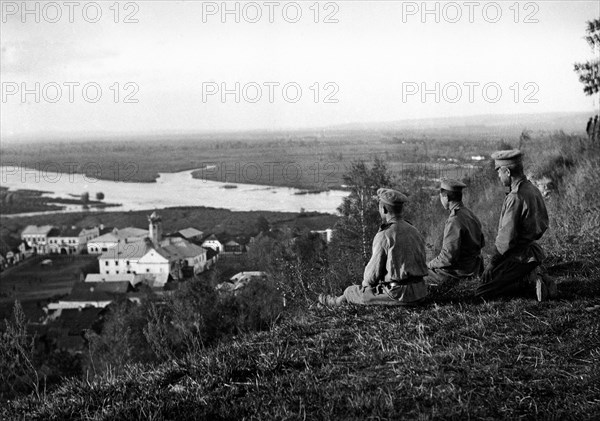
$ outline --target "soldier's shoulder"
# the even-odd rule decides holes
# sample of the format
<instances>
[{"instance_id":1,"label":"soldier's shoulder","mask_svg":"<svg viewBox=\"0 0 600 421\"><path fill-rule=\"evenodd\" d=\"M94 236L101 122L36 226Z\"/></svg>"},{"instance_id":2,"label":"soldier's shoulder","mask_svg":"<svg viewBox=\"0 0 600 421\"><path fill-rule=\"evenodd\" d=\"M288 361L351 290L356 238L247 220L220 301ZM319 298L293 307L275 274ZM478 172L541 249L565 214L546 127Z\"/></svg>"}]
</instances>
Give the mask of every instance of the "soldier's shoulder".
<instances>
[{"instance_id":1,"label":"soldier's shoulder","mask_svg":"<svg viewBox=\"0 0 600 421\"><path fill-rule=\"evenodd\" d=\"M477 215L469 208L465 207L463 212L462 214L465 219L474 220L480 223L480 221Z\"/></svg>"},{"instance_id":2,"label":"soldier's shoulder","mask_svg":"<svg viewBox=\"0 0 600 421\"><path fill-rule=\"evenodd\" d=\"M541 196L541 192L539 190L530 180L526 179L520 185L515 194L518 198L523 199L525 198Z\"/></svg>"},{"instance_id":3,"label":"soldier's shoulder","mask_svg":"<svg viewBox=\"0 0 600 421\"><path fill-rule=\"evenodd\" d=\"M469 208L465 206L464 206L459 209L458 208L455 214L456 217L459 217L463 219L467 219L475 217L475 215L473 211Z\"/></svg>"}]
</instances>

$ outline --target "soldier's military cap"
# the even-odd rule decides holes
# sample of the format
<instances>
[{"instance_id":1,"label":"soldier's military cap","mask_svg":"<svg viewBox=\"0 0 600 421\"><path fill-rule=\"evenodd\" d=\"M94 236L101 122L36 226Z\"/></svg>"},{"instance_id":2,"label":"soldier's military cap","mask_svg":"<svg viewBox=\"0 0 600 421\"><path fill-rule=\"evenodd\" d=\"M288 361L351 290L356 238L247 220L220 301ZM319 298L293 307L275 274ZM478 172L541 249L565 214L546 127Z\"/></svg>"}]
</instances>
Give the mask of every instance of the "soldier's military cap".
<instances>
[{"instance_id":1,"label":"soldier's military cap","mask_svg":"<svg viewBox=\"0 0 600 421\"><path fill-rule=\"evenodd\" d=\"M384 188L380 188L377 190L377 194L376 198L381 202L393 206L399 205L408 201L408 197L398 191L393 189Z\"/></svg>"},{"instance_id":2,"label":"soldier's military cap","mask_svg":"<svg viewBox=\"0 0 600 421\"><path fill-rule=\"evenodd\" d=\"M461 192L463 188L467 188L466 184L463 183L457 180L448 178L443 178L441 179L440 188L449 191Z\"/></svg>"},{"instance_id":3,"label":"soldier's military cap","mask_svg":"<svg viewBox=\"0 0 600 421\"><path fill-rule=\"evenodd\" d=\"M495 170L503 166L510 166L522 162L522 155L523 155L521 151L517 149L512 149L514 150L509 150L497 151L492 154L492 158L495 162Z\"/></svg>"}]
</instances>

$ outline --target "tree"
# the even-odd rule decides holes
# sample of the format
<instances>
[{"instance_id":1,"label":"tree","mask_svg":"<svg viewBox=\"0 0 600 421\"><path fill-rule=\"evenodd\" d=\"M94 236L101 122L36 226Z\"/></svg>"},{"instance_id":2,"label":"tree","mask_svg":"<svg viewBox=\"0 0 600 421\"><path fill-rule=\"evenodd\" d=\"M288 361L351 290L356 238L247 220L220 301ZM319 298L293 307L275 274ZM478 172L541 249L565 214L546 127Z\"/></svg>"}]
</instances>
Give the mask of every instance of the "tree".
<instances>
[{"instance_id":1,"label":"tree","mask_svg":"<svg viewBox=\"0 0 600 421\"><path fill-rule=\"evenodd\" d=\"M351 190L350 195L343 199L342 203L338 208L341 217L336 226L340 241L350 248L358 248L363 264L368 263L371 241L378 228L380 221L377 202L374 197L379 187L392 187L392 178L383 160L376 158L371 168L362 159L352 162L348 173L343 176L344 183L349 186Z\"/></svg>"},{"instance_id":2,"label":"tree","mask_svg":"<svg viewBox=\"0 0 600 421\"><path fill-rule=\"evenodd\" d=\"M270 225L268 221L265 217L261 215L257 219L255 224L257 232L260 233L265 231L269 231L270 227Z\"/></svg>"},{"instance_id":3,"label":"tree","mask_svg":"<svg viewBox=\"0 0 600 421\"><path fill-rule=\"evenodd\" d=\"M600 19L596 19L587 22L586 34L585 38L592 50L596 52L596 58L583 63L578 63L574 64L574 70L579 76L579 80L584 86L584 90L585 94L590 96L596 93L600 92L600 58L598 58L598 53L600 53Z\"/></svg>"},{"instance_id":4,"label":"tree","mask_svg":"<svg viewBox=\"0 0 600 421\"><path fill-rule=\"evenodd\" d=\"M127 364L135 362L147 362L152 361L153 357L152 351L144 335L144 329L146 325L148 316L148 306L146 302L141 305L133 304L127 300L119 300L112 303L103 324L101 334L96 333L93 329L85 331L85 337L89 344L89 351L90 363L96 374L106 373L112 371L121 372Z\"/></svg>"},{"instance_id":5,"label":"tree","mask_svg":"<svg viewBox=\"0 0 600 421\"><path fill-rule=\"evenodd\" d=\"M89 193L87 192L85 192L81 194L80 197L83 204L87 204L89 201Z\"/></svg>"},{"instance_id":6,"label":"tree","mask_svg":"<svg viewBox=\"0 0 600 421\"><path fill-rule=\"evenodd\" d=\"M102 200L106 197L105 196L103 192L97 192L96 195L96 199L101 201Z\"/></svg>"}]
</instances>

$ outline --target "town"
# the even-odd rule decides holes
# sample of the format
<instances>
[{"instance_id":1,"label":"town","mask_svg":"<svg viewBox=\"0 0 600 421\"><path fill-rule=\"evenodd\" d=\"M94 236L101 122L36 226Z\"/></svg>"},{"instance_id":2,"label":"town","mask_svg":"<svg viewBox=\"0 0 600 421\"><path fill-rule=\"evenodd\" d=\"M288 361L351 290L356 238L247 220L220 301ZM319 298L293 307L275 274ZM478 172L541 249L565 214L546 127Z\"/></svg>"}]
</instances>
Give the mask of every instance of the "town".
<instances>
[{"instance_id":1,"label":"town","mask_svg":"<svg viewBox=\"0 0 600 421\"><path fill-rule=\"evenodd\" d=\"M165 233L161 216L155 211L147 216L148 228L128 227L119 228L101 225L81 228L76 226L28 225L20 232L21 243L0 256L0 270L5 284L11 272L21 271L20 285L12 284L12 291L0 293L0 299L7 304L20 299L28 321L28 329L35 334L40 346L77 355L87 350L85 332L89 330L101 331L103 321L110 312L115 302L125 300L130 303L139 304L150 295L159 300L167 298L184 282L206 275L219 264L227 278L213 286L220 294L235 293L256 279L266 279L268 274L251 267L231 275L231 270L247 265L245 257L255 244L264 237L293 239L299 233L287 227L270 227L266 219L260 217L256 235L229 235L225 233L205 233L193 227ZM331 241L334 229L328 228L321 230L307 230L324 244ZM58 270L61 289L52 289L55 280L48 281L52 270ZM38 288L44 290L45 296L30 295L31 283L41 284ZM10 304L4 310L7 316L13 311Z\"/></svg>"}]
</instances>

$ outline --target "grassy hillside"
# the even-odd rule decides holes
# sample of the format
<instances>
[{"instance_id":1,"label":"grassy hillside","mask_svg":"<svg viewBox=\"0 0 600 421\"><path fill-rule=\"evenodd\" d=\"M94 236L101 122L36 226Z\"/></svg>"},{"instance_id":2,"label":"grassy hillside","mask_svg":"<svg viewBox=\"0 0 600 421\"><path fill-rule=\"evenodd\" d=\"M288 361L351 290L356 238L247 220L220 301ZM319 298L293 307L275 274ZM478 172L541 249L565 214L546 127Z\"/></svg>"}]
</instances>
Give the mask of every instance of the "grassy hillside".
<instances>
[{"instance_id":1,"label":"grassy hillside","mask_svg":"<svg viewBox=\"0 0 600 421\"><path fill-rule=\"evenodd\" d=\"M447 300L416 309L347 307L336 309L309 308L276 324L271 331L240 336L215 348L155 367L131 366L120 377L108 375L93 381L68 381L57 390L39 399L32 397L11 403L4 413L19 417L27 415L35 419L167 419L176 420L211 419L491 419L595 419L600 411L600 310L589 309L600 300L600 278L586 280L576 277L560 277L559 289L562 297L559 301L538 303L529 298L485 303L472 302L468 297L473 285L465 285Z\"/></svg>"},{"instance_id":2,"label":"grassy hillside","mask_svg":"<svg viewBox=\"0 0 600 421\"><path fill-rule=\"evenodd\" d=\"M338 292L360 274L342 274L341 266L325 266L316 275L292 260L289 270L274 274L278 282L303 290L267 331L224 337L218 342L150 365L132 364L85 378L65 380L57 389L30 395L8 403L0 411L0 418L67 419L215 419L524 419L594 420L600 412L600 256L597 251L600 244L600 147L560 133L549 137L534 138L521 145L527 154L526 168L553 181L555 190L547 200L551 226L541 242L548 256L545 267L558 281L559 299L538 303L532 295L489 302L477 301L473 295L477 281L465 282L449 293L414 309L346 306L334 309L317 308L312 299L320 292ZM471 180L467 202L484 224L488 253L491 247L503 195L493 169ZM445 216L427 194L415 194L408 213L417 227L432 241L439 235ZM418 192L418 187L405 181L404 187ZM349 259L340 262L349 267L359 266ZM179 320L196 322L185 312ZM340 278L340 284L325 281Z\"/></svg>"}]
</instances>

